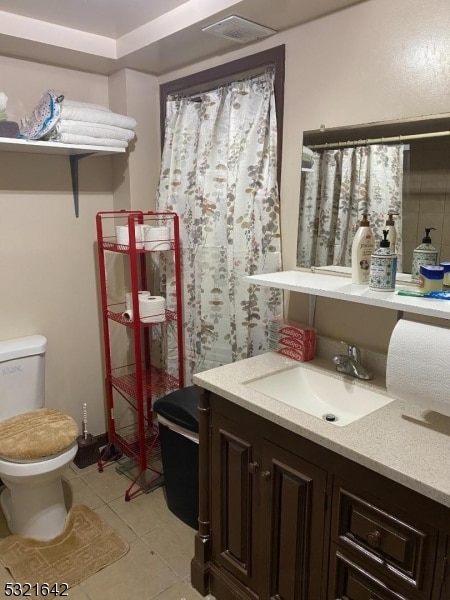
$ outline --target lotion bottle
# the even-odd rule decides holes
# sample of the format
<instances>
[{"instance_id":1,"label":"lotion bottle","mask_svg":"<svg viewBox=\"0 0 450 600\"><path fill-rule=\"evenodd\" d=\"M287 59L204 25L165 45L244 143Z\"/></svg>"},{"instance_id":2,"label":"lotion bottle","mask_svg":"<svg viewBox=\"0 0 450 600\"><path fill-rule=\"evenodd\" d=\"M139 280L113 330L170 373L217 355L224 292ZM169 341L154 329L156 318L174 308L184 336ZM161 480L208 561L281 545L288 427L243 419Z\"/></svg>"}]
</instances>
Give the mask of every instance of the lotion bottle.
<instances>
[{"instance_id":1,"label":"lotion bottle","mask_svg":"<svg viewBox=\"0 0 450 600\"><path fill-rule=\"evenodd\" d=\"M388 234L387 239L389 239L391 252L395 254L397 251L397 238L395 222L393 216L400 214L397 212L392 212L388 212L388 217L385 224L385 229L388 230Z\"/></svg>"},{"instance_id":2,"label":"lotion bottle","mask_svg":"<svg viewBox=\"0 0 450 600\"><path fill-rule=\"evenodd\" d=\"M352 283L359 285L367 285L369 281L369 272L371 255L374 251L375 245L374 237L366 214L364 214L354 238L352 246L352 263L351 267L352 271Z\"/></svg>"},{"instance_id":3,"label":"lotion bottle","mask_svg":"<svg viewBox=\"0 0 450 600\"><path fill-rule=\"evenodd\" d=\"M379 249L374 252L371 257L369 280L369 289L377 291L394 291L395 287L397 266L397 254L391 254L390 243L387 237L389 232L386 228L383 232L384 239L380 243Z\"/></svg>"},{"instance_id":4,"label":"lotion bottle","mask_svg":"<svg viewBox=\"0 0 450 600\"><path fill-rule=\"evenodd\" d=\"M419 281L420 275L420 266L434 266L438 265L438 251L432 244L429 234L431 230L435 230L435 228L431 227L429 228L425 228L426 236L422 239L422 243L413 251L413 255L411 277L411 281Z\"/></svg>"}]
</instances>

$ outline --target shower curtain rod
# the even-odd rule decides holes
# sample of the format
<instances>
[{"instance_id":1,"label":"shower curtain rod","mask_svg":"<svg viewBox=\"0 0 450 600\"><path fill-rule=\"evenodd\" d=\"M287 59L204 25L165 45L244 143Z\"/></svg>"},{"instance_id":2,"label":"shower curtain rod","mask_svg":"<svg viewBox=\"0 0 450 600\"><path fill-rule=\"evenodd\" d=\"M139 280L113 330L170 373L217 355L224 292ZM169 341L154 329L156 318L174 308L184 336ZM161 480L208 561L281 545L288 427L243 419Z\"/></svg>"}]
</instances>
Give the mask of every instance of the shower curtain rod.
<instances>
[{"instance_id":1,"label":"shower curtain rod","mask_svg":"<svg viewBox=\"0 0 450 600\"><path fill-rule=\"evenodd\" d=\"M355 141L338 142L310 145L306 144L307 147L313 150L316 149L329 149L343 147L358 146L394 142L400 142L417 139L423 139L428 138L450 136L450 131L443 131L424 133L420 134L402 135L369 139L353 140Z\"/></svg>"},{"instance_id":2,"label":"shower curtain rod","mask_svg":"<svg viewBox=\"0 0 450 600\"><path fill-rule=\"evenodd\" d=\"M233 78L226 77L215 81L208 82L207 86L204 84L201 86L193 86L191 90L187 89L178 94L171 94L171 97L175 99L181 99L186 98L192 101L198 102L202 100L201 94L210 92L237 82L245 81L259 76L265 73L269 73L274 71L274 65L264 65L263 67L259 67L237 76Z\"/></svg>"}]
</instances>

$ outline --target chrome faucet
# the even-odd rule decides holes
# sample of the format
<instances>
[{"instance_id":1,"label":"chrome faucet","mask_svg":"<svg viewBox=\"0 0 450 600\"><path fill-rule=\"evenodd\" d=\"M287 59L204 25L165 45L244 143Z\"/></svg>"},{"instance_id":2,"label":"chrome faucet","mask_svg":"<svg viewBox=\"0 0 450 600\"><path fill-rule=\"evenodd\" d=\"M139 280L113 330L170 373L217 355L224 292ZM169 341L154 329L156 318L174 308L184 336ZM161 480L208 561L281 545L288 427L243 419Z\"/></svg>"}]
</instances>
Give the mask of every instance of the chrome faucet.
<instances>
[{"instance_id":1,"label":"chrome faucet","mask_svg":"<svg viewBox=\"0 0 450 600\"><path fill-rule=\"evenodd\" d=\"M340 342L347 345L347 354L339 354L333 357L333 361L336 366L336 370L341 373L345 374L364 380L369 380L373 379L373 374L366 369L361 363L361 354L359 348L356 346L348 344L345 342Z\"/></svg>"}]
</instances>

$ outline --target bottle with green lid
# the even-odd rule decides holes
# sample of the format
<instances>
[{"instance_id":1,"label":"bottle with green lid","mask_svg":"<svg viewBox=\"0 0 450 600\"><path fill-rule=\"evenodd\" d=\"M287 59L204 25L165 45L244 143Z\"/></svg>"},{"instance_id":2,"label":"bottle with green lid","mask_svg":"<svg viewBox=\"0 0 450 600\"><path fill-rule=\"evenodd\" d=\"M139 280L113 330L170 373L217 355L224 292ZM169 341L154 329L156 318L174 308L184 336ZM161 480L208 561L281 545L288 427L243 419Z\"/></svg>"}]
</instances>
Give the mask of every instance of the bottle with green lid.
<instances>
[{"instance_id":1,"label":"bottle with green lid","mask_svg":"<svg viewBox=\"0 0 450 600\"><path fill-rule=\"evenodd\" d=\"M371 256L369 279L369 289L377 291L394 291L395 287L397 266L397 255L392 253L391 254L390 243L388 239L389 230L385 229L383 232L383 240L380 241L379 247Z\"/></svg>"},{"instance_id":2,"label":"bottle with green lid","mask_svg":"<svg viewBox=\"0 0 450 600\"><path fill-rule=\"evenodd\" d=\"M422 243L413 251L413 255L411 277L411 281L419 281L420 273L420 266L434 266L438 265L438 250L433 245L429 234L431 230L437 230L433 227L430 227L425 229L425 236L422 240Z\"/></svg>"}]
</instances>

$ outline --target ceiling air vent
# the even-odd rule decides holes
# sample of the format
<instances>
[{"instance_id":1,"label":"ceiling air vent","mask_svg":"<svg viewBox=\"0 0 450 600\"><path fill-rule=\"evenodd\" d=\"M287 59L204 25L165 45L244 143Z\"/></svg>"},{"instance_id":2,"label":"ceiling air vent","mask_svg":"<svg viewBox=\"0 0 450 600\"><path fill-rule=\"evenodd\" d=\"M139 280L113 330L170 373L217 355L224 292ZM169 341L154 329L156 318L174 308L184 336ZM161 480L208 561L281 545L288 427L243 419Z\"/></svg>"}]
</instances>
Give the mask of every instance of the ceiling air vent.
<instances>
[{"instance_id":1,"label":"ceiling air vent","mask_svg":"<svg viewBox=\"0 0 450 600\"><path fill-rule=\"evenodd\" d=\"M203 28L202 31L243 44L255 41L277 33L275 30L269 28L237 16L233 15Z\"/></svg>"}]
</instances>

